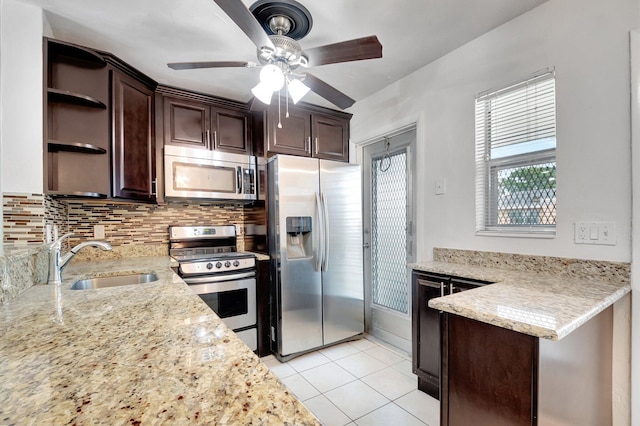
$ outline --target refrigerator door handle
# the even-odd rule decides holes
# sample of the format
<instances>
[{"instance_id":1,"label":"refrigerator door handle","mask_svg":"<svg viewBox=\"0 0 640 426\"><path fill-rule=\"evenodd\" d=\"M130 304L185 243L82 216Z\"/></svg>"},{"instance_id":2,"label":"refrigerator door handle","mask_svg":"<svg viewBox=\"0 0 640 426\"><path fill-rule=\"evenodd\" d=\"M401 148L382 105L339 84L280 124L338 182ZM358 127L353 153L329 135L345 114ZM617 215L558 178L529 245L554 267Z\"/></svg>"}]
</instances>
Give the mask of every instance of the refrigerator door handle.
<instances>
[{"instance_id":1,"label":"refrigerator door handle","mask_svg":"<svg viewBox=\"0 0 640 426\"><path fill-rule=\"evenodd\" d=\"M315 234L317 234L317 240L314 240L314 254L315 258L314 265L316 271L320 271L322 266L322 259L324 251L324 236L322 220L323 213L321 205L321 197L317 191L315 194L316 201L317 219L317 225Z\"/></svg>"},{"instance_id":2,"label":"refrigerator door handle","mask_svg":"<svg viewBox=\"0 0 640 426\"><path fill-rule=\"evenodd\" d=\"M330 231L329 222L328 203L325 192L321 192L321 203L322 201L323 211L324 225L323 234L324 240L323 242L324 250L322 266L322 271L327 271L329 264L329 237Z\"/></svg>"}]
</instances>

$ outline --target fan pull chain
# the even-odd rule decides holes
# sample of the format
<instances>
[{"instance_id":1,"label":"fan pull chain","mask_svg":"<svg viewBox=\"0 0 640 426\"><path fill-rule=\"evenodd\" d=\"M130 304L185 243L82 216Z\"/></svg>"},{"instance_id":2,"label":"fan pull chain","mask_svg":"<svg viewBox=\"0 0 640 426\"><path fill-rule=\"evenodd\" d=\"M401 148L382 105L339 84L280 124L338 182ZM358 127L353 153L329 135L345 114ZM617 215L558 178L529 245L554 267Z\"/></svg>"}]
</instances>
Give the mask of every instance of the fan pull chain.
<instances>
[{"instance_id":1,"label":"fan pull chain","mask_svg":"<svg viewBox=\"0 0 640 426\"><path fill-rule=\"evenodd\" d=\"M278 92L278 123L277 127L280 129L282 128L281 117L281 106L280 93L280 89Z\"/></svg>"},{"instance_id":2,"label":"fan pull chain","mask_svg":"<svg viewBox=\"0 0 640 426\"><path fill-rule=\"evenodd\" d=\"M286 98L286 112L285 117L288 118L289 118L289 92L288 85L287 83Z\"/></svg>"}]
</instances>

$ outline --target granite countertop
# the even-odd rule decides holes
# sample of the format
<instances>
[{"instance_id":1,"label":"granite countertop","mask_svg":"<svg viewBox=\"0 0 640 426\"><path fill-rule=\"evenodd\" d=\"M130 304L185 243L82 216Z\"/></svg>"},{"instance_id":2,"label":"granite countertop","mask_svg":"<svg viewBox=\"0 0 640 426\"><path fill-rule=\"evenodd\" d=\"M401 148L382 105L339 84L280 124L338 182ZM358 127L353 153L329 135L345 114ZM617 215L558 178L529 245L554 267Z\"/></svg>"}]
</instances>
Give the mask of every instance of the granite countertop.
<instances>
[{"instance_id":1,"label":"granite countertop","mask_svg":"<svg viewBox=\"0 0 640 426\"><path fill-rule=\"evenodd\" d=\"M270 256L266 254L255 252L249 252L247 253L253 254L256 258L257 261L266 261L270 260Z\"/></svg>"},{"instance_id":2,"label":"granite countertop","mask_svg":"<svg viewBox=\"0 0 640 426\"><path fill-rule=\"evenodd\" d=\"M422 271L486 281L495 283L470 290L430 300L429 307L537 337L553 340L560 340L631 291L630 283L601 278L597 279L589 279L570 277L554 274L539 273L434 261L410 264L409 268Z\"/></svg>"},{"instance_id":3,"label":"granite countertop","mask_svg":"<svg viewBox=\"0 0 640 426\"><path fill-rule=\"evenodd\" d=\"M72 263L63 273L63 286L36 285L3 306L0 316L0 424L218 424L222 425L255 424L318 425L318 421L259 360L188 287L169 267L177 265L167 256ZM92 290L68 290L76 279L99 275L115 275L132 272L155 272L160 278L158 282Z\"/></svg>"}]
</instances>

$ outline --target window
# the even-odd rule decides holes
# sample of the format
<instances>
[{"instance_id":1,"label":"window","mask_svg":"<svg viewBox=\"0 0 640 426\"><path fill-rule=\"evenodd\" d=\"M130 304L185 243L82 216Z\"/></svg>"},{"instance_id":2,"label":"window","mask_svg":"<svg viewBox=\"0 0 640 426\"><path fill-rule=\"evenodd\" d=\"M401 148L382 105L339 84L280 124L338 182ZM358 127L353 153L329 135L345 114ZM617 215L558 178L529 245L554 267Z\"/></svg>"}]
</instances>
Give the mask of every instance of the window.
<instances>
[{"instance_id":1,"label":"window","mask_svg":"<svg viewBox=\"0 0 640 426\"><path fill-rule=\"evenodd\" d=\"M555 74L546 70L524 81L499 90L482 93L476 97L476 231L482 233L555 233L556 217L556 161L555 156L556 140L555 87Z\"/></svg>"}]
</instances>

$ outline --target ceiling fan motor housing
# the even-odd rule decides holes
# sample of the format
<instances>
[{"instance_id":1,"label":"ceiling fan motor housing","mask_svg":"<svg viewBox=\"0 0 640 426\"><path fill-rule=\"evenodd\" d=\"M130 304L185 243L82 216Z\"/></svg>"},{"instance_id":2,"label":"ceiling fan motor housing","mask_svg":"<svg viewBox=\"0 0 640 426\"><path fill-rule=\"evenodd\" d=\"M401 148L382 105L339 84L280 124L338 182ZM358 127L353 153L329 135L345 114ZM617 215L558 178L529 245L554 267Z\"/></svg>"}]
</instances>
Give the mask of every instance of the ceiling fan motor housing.
<instances>
[{"instance_id":1,"label":"ceiling fan motor housing","mask_svg":"<svg viewBox=\"0 0 640 426\"><path fill-rule=\"evenodd\" d=\"M270 35L269 37L274 45L275 47L275 51L264 47L259 49L258 50L257 54L259 62L264 65L269 64L284 63L291 71L301 65L306 67L308 64L308 59L304 54L300 45L297 41L289 37L282 35Z\"/></svg>"}]
</instances>

